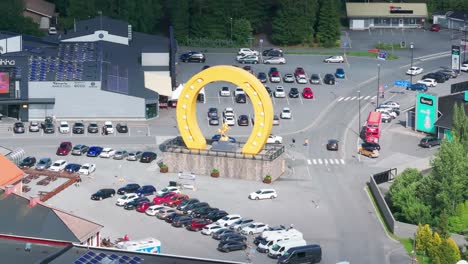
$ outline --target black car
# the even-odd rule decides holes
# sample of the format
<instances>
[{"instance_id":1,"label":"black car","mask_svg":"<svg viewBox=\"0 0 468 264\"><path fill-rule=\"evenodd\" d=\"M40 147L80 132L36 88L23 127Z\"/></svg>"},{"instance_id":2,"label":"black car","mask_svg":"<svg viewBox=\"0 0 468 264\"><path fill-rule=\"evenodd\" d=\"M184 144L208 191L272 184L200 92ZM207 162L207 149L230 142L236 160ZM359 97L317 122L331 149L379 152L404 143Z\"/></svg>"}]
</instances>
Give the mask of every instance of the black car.
<instances>
[{"instance_id":1,"label":"black car","mask_svg":"<svg viewBox=\"0 0 468 264\"><path fill-rule=\"evenodd\" d=\"M220 210L217 208L205 207L203 208L202 208L192 212L193 215L199 218L205 218L211 213Z\"/></svg>"},{"instance_id":2,"label":"black car","mask_svg":"<svg viewBox=\"0 0 468 264\"><path fill-rule=\"evenodd\" d=\"M141 157L140 162L145 163L150 163L157 158L157 154L153 152L144 152Z\"/></svg>"},{"instance_id":3,"label":"black car","mask_svg":"<svg viewBox=\"0 0 468 264\"><path fill-rule=\"evenodd\" d=\"M335 139L332 139L328 140L328 141L326 146L327 150L331 150L338 151L338 143L339 141Z\"/></svg>"},{"instance_id":4,"label":"black car","mask_svg":"<svg viewBox=\"0 0 468 264\"><path fill-rule=\"evenodd\" d=\"M423 79L427 79L428 78L433 79L438 83L444 83L446 80L446 78L444 74L438 73L429 73L425 75L421 78Z\"/></svg>"},{"instance_id":5,"label":"black car","mask_svg":"<svg viewBox=\"0 0 468 264\"><path fill-rule=\"evenodd\" d=\"M178 217L177 219L172 222L172 226L177 227L185 227L191 224L193 218L190 216L185 215L185 216Z\"/></svg>"},{"instance_id":6,"label":"black car","mask_svg":"<svg viewBox=\"0 0 468 264\"><path fill-rule=\"evenodd\" d=\"M267 49L262 52L263 57L264 56L275 57L282 57L283 55L283 50L276 48L270 48L272 49Z\"/></svg>"},{"instance_id":7,"label":"black car","mask_svg":"<svg viewBox=\"0 0 468 264\"><path fill-rule=\"evenodd\" d=\"M441 141L441 140L432 136L429 136L422 139L421 140L419 144L419 146L426 148L430 148L434 146L440 145Z\"/></svg>"},{"instance_id":8,"label":"black car","mask_svg":"<svg viewBox=\"0 0 468 264\"><path fill-rule=\"evenodd\" d=\"M380 151L380 149L381 149L379 144L377 143L367 142L365 142L361 144L362 148L372 151L376 150Z\"/></svg>"},{"instance_id":9,"label":"black car","mask_svg":"<svg viewBox=\"0 0 468 264\"><path fill-rule=\"evenodd\" d=\"M439 70L441 71L437 71L436 74L440 74L444 76L446 81L447 80L448 80L452 78L452 73L450 73L445 71Z\"/></svg>"},{"instance_id":10,"label":"black car","mask_svg":"<svg viewBox=\"0 0 468 264\"><path fill-rule=\"evenodd\" d=\"M445 74L450 74L451 78L456 78L458 77L458 73L456 71L449 69L443 69L438 72L440 72L447 73Z\"/></svg>"},{"instance_id":11,"label":"black car","mask_svg":"<svg viewBox=\"0 0 468 264\"><path fill-rule=\"evenodd\" d=\"M47 134L51 134L55 133L55 128L53 123L47 123L45 124L44 124L43 128L43 132Z\"/></svg>"},{"instance_id":12,"label":"black car","mask_svg":"<svg viewBox=\"0 0 468 264\"><path fill-rule=\"evenodd\" d=\"M138 190L141 186L139 184L131 183L132 184L127 184L127 185L118 189L117 192L120 196L121 195L128 193L133 193Z\"/></svg>"},{"instance_id":13,"label":"black car","mask_svg":"<svg viewBox=\"0 0 468 264\"><path fill-rule=\"evenodd\" d=\"M120 133L128 133L128 128L127 124L123 123L118 123L116 126L116 130Z\"/></svg>"},{"instance_id":14,"label":"black car","mask_svg":"<svg viewBox=\"0 0 468 264\"><path fill-rule=\"evenodd\" d=\"M228 215L228 213L222 210L216 210L218 211L214 211L208 214L205 218L210 220L214 222L222 218L227 215Z\"/></svg>"},{"instance_id":15,"label":"black car","mask_svg":"<svg viewBox=\"0 0 468 264\"><path fill-rule=\"evenodd\" d=\"M227 233L223 235L222 235L220 239L221 242L236 241L241 241L245 242L247 239L248 238L238 233Z\"/></svg>"},{"instance_id":16,"label":"black car","mask_svg":"<svg viewBox=\"0 0 468 264\"><path fill-rule=\"evenodd\" d=\"M174 212L169 214L164 218L165 222L169 223L173 223L172 222L177 220L179 217L186 216L183 214Z\"/></svg>"},{"instance_id":17,"label":"black car","mask_svg":"<svg viewBox=\"0 0 468 264\"><path fill-rule=\"evenodd\" d=\"M93 122L94 123L91 123L89 124L87 129L88 131L88 133L97 133L99 132L99 128L98 124Z\"/></svg>"},{"instance_id":18,"label":"black car","mask_svg":"<svg viewBox=\"0 0 468 264\"><path fill-rule=\"evenodd\" d=\"M13 131L15 132L13 133L23 133L25 132L25 128L23 123L21 122L16 122L14 125Z\"/></svg>"},{"instance_id":19,"label":"black car","mask_svg":"<svg viewBox=\"0 0 468 264\"><path fill-rule=\"evenodd\" d=\"M291 88L289 94L288 94L290 98L298 98L300 94L299 90L296 88Z\"/></svg>"},{"instance_id":20,"label":"black car","mask_svg":"<svg viewBox=\"0 0 468 264\"><path fill-rule=\"evenodd\" d=\"M150 202L150 201L147 197L143 196L144 197L139 197L131 201L126 204L125 203L124 209L129 210L134 210L140 203L145 202Z\"/></svg>"},{"instance_id":21,"label":"black car","mask_svg":"<svg viewBox=\"0 0 468 264\"><path fill-rule=\"evenodd\" d=\"M184 208L183 213L186 214L191 214L193 210L200 208L207 207L209 207L209 204L205 202L201 202L197 203L194 203Z\"/></svg>"},{"instance_id":22,"label":"black car","mask_svg":"<svg viewBox=\"0 0 468 264\"><path fill-rule=\"evenodd\" d=\"M207 114L209 118L212 117L219 117L218 113L218 109L216 108L212 108L214 107L210 108L209 109Z\"/></svg>"},{"instance_id":23,"label":"black car","mask_svg":"<svg viewBox=\"0 0 468 264\"><path fill-rule=\"evenodd\" d=\"M260 72L257 74L257 78L263 83L266 83L267 81L267 77L266 73L262 72Z\"/></svg>"},{"instance_id":24,"label":"black car","mask_svg":"<svg viewBox=\"0 0 468 264\"><path fill-rule=\"evenodd\" d=\"M335 78L333 74L326 74L324 77L323 81L325 84L334 85L335 83Z\"/></svg>"},{"instance_id":25,"label":"black car","mask_svg":"<svg viewBox=\"0 0 468 264\"><path fill-rule=\"evenodd\" d=\"M219 125L219 117L215 116L217 117L210 117L209 120L209 125Z\"/></svg>"},{"instance_id":26,"label":"black car","mask_svg":"<svg viewBox=\"0 0 468 264\"><path fill-rule=\"evenodd\" d=\"M236 101L236 103L246 103L246 98L247 100L246 94L238 94L235 99Z\"/></svg>"},{"instance_id":27,"label":"black car","mask_svg":"<svg viewBox=\"0 0 468 264\"><path fill-rule=\"evenodd\" d=\"M85 125L81 122L75 122L73 126L72 131L75 134L84 134L85 129Z\"/></svg>"},{"instance_id":28,"label":"black car","mask_svg":"<svg viewBox=\"0 0 468 264\"><path fill-rule=\"evenodd\" d=\"M203 53L194 51L190 51L190 52L185 53L180 56L180 60L183 62L196 62L203 63L206 61L206 57Z\"/></svg>"},{"instance_id":29,"label":"black car","mask_svg":"<svg viewBox=\"0 0 468 264\"><path fill-rule=\"evenodd\" d=\"M270 87L266 86L265 87L265 88L267 92L270 96L271 98L272 94L272 91Z\"/></svg>"},{"instance_id":30,"label":"black car","mask_svg":"<svg viewBox=\"0 0 468 264\"><path fill-rule=\"evenodd\" d=\"M100 189L100 190L93 194L91 197L92 200L102 200L106 198L113 197L115 194L115 190L113 189Z\"/></svg>"},{"instance_id":31,"label":"black car","mask_svg":"<svg viewBox=\"0 0 468 264\"><path fill-rule=\"evenodd\" d=\"M238 117L238 121L237 121L239 126L248 126L249 124L249 117L246 115L241 115Z\"/></svg>"},{"instance_id":32,"label":"black car","mask_svg":"<svg viewBox=\"0 0 468 264\"><path fill-rule=\"evenodd\" d=\"M312 74L310 79L310 83L313 84L320 84L320 76L317 74Z\"/></svg>"},{"instance_id":33,"label":"black car","mask_svg":"<svg viewBox=\"0 0 468 264\"><path fill-rule=\"evenodd\" d=\"M229 241L229 242L222 243L224 242L220 242L217 248L219 251L226 252L234 251L239 250L244 250L248 247L247 246L245 242L237 241Z\"/></svg>"},{"instance_id":34,"label":"black car","mask_svg":"<svg viewBox=\"0 0 468 264\"><path fill-rule=\"evenodd\" d=\"M188 199L179 204L176 209L179 210L185 210L186 207L194 203L196 203L201 202L197 199L193 198L192 199Z\"/></svg>"},{"instance_id":35,"label":"black car","mask_svg":"<svg viewBox=\"0 0 468 264\"><path fill-rule=\"evenodd\" d=\"M29 168L33 167L36 163L36 158L34 157L31 156L27 157L20 162L19 167L22 168Z\"/></svg>"}]
</instances>

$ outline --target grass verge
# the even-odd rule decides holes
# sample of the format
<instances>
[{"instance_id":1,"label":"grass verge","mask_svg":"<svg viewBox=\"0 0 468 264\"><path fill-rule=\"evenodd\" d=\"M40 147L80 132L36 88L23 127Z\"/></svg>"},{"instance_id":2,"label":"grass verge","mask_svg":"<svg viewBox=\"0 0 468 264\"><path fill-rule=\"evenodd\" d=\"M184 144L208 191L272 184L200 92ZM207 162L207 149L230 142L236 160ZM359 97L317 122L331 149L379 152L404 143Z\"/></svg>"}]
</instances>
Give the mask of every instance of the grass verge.
<instances>
[{"instance_id":1,"label":"grass verge","mask_svg":"<svg viewBox=\"0 0 468 264\"><path fill-rule=\"evenodd\" d=\"M338 52L332 52L312 51L289 51L285 53L288 54L293 54L302 55L300 54L309 55L327 55L331 56L336 55L341 55L344 53ZM360 57L367 57L376 58L378 54L374 53L365 51L359 52L361 51L357 51L353 52L347 52L346 54L347 56ZM387 53L387 60L394 60L400 58L396 55Z\"/></svg>"}]
</instances>

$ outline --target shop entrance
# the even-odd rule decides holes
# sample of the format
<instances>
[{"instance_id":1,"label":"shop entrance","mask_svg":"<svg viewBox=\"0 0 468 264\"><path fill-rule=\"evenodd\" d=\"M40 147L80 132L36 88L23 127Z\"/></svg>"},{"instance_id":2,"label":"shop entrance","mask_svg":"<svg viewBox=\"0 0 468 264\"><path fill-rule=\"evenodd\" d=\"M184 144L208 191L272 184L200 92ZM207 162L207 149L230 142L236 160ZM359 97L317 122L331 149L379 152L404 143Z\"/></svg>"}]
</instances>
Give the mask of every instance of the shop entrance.
<instances>
[{"instance_id":1,"label":"shop entrance","mask_svg":"<svg viewBox=\"0 0 468 264\"><path fill-rule=\"evenodd\" d=\"M404 19L399 19L399 27L403 27L404 25Z\"/></svg>"},{"instance_id":2,"label":"shop entrance","mask_svg":"<svg viewBox=\"0 0 468 264\"><path fill-rule=\"evenodd\" d=\"M146 112L145 110L146 119L148 119L152 118L157 117L158 113L158 108L157 104L146 104Z\"/></svg>"},{"instance_id":3,"label":"shop entrance","mask_svg":"<svg viewBox=\"0 0 468 264\"><path fill-rule=\"evenodd\" d=\"M19 115L20 105L0 105L0 114L4 116L2 117L11 117L17 119L19 119Z\"/></svg>"}]
</instances>

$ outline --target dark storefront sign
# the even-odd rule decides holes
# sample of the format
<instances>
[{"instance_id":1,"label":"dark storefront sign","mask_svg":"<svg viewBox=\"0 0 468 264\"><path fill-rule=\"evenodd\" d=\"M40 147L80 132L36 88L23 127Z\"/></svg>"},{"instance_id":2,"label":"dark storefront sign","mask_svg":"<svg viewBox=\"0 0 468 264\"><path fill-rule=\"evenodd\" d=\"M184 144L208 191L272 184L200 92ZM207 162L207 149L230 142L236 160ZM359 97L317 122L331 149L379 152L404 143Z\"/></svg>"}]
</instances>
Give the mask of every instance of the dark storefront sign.
<instances>
[{"instance_id":1,"label":"dark storefront sign","mask_svg":"<svg viewBox=\"0 0 468 264\"><path fill-rule=\"evenodd\" d=\"M413 10L406 10L401 8L403 7L397 6L390 6L390 13L393 14L413 14Z\"/></svg>"}]
</instances>

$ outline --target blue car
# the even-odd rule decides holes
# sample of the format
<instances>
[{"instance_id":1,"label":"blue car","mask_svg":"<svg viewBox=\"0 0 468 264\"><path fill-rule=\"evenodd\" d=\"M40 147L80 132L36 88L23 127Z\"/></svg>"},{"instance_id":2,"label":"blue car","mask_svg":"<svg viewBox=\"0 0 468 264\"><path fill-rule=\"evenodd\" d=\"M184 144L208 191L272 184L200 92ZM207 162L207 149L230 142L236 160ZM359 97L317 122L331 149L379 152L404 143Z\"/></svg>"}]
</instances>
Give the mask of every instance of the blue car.
<instances>
[{"instance_id":1,"label":"blue car","mask_svg":"<svg viewBox=\"0 0 468 264\"><path fill-rule=\"evenodd\" d=\"M221 137L221 135L219 134L215 134L212 138L213 141L219 141ZM229 142L234 143L236 143L236 139L232 137L229 137Z\"/></svg>"},{"instance_id":2,"label":"blue car","mask_svg":"<svg viewBox=\"0 0 468 264\"><path fill-rule=\"evenodd\" d=\"M418 91L422 91L426 92L428 89L426 85L421 83L415 83L417 84L412 84L411 86L406 88L406 90Z\"/></svg>"},{"instance_id":3,"label":"blue car","mask_svg":"<svg viewBox=\"0 0 468 264\"><path fill-rule=\"evenodd\" d=\"M96 157L100 155L103 149L102 147L97 146L94 146L90 147L87 153L87 156L90 157Z\"/></svg>"},{"instance_id":4,"label":"blue car","mask_svg":"<svg viewBox=\"0 0 468 264\"><path fill-rule=\"evenodd\" d=\"M335 74L336 78L345 78L345 72L343 68L337 68Z\"/></svg>"},{"instance_id":5,"label":"blue car","mask_svg":"<svg viewBox=\"0 0 468 264\"><path fill-rule=\"evenodd\" d=\"M81 165L79 164L71 163L67 165L64 170L67 172L71 173L75 173L79 171L81 167Z\"/></svg>"},{"instance_id":6,"label":"blue car","mask_svg":"<svg viewBox=\"0 0 468 264\"><path fill-rule=\"evenodd\" d=\"M153 195L155 192L156 194L156 188L154 186L150 185L143 185L145 186L141 186L137 191L136 189L135 193L140 196L144 196Z\"/></svg>"}]
</instances>

